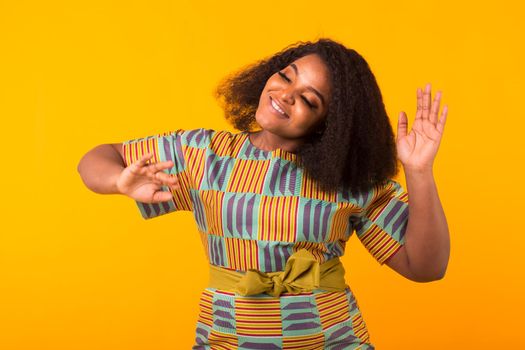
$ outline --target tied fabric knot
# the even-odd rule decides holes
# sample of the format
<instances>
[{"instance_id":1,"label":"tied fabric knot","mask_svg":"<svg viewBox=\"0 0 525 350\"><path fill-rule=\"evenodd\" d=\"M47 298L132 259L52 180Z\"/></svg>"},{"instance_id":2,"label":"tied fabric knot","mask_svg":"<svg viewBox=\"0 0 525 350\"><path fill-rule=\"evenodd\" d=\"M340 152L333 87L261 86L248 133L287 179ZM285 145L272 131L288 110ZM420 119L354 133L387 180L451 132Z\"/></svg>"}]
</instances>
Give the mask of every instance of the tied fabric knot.
<instances>
[{"instance_id":1,"label":"tied fabric knot","mask_svg":"<svg viewBox=\"0 0 525 350\"><path fill-rule=\"evenodd\" d=\"M210 278L208 286L218 290L223 290L236 293L243 296L265 293L277 297L286 292L292 294L296 294L317 289L328 291L344 291L348 286L345 281L345 271L341 262L338 257L326 261L321 264L317 262L313 254L304 248L292 254L288 259L285 266L284 271L269 272L265 273L255 269L251 269L243 272L220 266L210 264Z\"/></svg>"},{"instance_id":2,"label":"tied fabric knot","mask_svg":"<svg viewBox=\"0 0 525 350\"><path fill-rule=\"evenodd\" d=\"M235 287L237 293L244 296L265 293L273 296L278 297L285 292L294 294L319 288L320 282L320 265L313 254L306 249L302 248L290 256L285 265L284 271L270 272L265 273L255 269L249 269L239 281Z\"/></svg>"}]
</instances>

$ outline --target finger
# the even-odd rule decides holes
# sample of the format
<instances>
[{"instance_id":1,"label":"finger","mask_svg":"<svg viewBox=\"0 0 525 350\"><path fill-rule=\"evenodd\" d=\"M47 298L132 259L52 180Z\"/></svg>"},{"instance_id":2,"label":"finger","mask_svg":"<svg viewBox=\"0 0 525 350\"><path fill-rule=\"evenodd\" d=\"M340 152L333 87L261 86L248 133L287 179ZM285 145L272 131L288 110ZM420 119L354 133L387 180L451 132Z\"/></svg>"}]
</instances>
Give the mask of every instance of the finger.
<instances>
[{"instance_id":1,"label":"finger","mask_svg":"<svg viewBox=\"0 0 525 350\"><path fill-rule=\"evenodd\" d=\"M397 136L399 138L407 136L408 120L406 115L404 111L400 112L398 119Z\"/></svg>"},{"instance_id":2,"label":"finger","mask_svg":"<svg viewBox=\"0 0 525 350\"><path fill-rule=\"evenodd\" d=\"M159 172L163 172L164 169L168 169L173 167L173 161L170 160L170 161L154 163L148 164L146 168L145 168L147 176L148 175L154 178L157 173Z\"/></svg>"},{"instance_id":3,"label":"finger","mask_svg":"<svg viewBox=\"0 0 525 350\"><path fill-rule=\"evenodd\" d=\"M434 101L432 104L430 115L430 117L429 118L433 125L437 125L436 124L438 120L438 114L442 92L440 91L438 91L435 96Z\"/></svg>"},{"instance_id":4,"label":"finger","mask_svg":"<svg viewBox=\"0 0 525 350\"><path fill-rule=\"evenodd\" d=\"M152 153L146 153L142 155L139 160L134 163L135 164L140 167L144 166L153 155Z\"/></svg>"},{"instance_id":5,"label":"finger","mask_svg":"<svg viewBox=\"0 0 525 350\"><path fill-rule=\"evenodd\" d=\"M168 201L172 199L173 195L171 192L165 191L158 191L154 193L153 196L152 202L155 203L164 202Z\"/></svg>"},{"instance_id":6,"label":"finger","mask_svg":"<svg viewBox=\"0 0 525 350\"><path fill-rule=\"evenodd\" d=\"M153 155L152 153L146 153L141 156L138 160L134 162L129 166L132 172L135 173L143 175L145 173L147 173L147 168L149 164L146 164Z\"/></svg>"},{"instance_id":7,"label":"finger","mask_svg":"<svg viewBox=\"0 0 525 350\"><path fill-rule=\"evenodd\" d=\"M431 89L431 85L432 84L428 83L425 88L425 91L423 95L423 106L422 119L428 119L429 117L430 104L431 92L430 94Z\"/></svg>"},{"instance_id":8,"label":"finger","mask_svg":"<svg viewBox=\"0 0 525 350\"><path fill-rule=\"evenodd\" d=\"M448 107L449 106L445 105L442 112L439 122L436 127L442 135L445 125L448 112Z\"/></svg>"},{"instance_id":9,"label":"finger","mask_svg":"<svg viewBox=\"0 0 525 350\"><path fill-rule=\"evenodd\" d=\"M178 179L174 176L172 176L161 171L154 174L155 179L159 180L164 183L168 185L172 185L176 183L178 183Z\"/></svg>"},{"instance_id":10,"label":"finger","mask_svg":"<svg viewBox=\"0 0 525 350\"><path fill-rule=\"evenodd\" d=\"M161 162L153 163L149 165L149 171L156 172L173 167L174 163L170 159L170 161Z\"/></svg>"},{"instance_id":11,"label":"finger","mask_svg":"<svg viewBox=\"0 0 525 350\"><path fill-rule=\"evenodd\" d=\"M418 87L417 90L417 107L415 119L419 119L422 117L423 105L423 94L421 88Z\"/></svg>"},{"instance_id":12,"label":"finger","mask_svg":"<svg viewBox=\"0 0 525 350\"><path fill-rule=\"evenodd\" d=\"M141 168L150 164L148 163L153 155L153 153L146 153L142 155L142 157L134 163L137 167Z\"/></svg>"}]
</instances>

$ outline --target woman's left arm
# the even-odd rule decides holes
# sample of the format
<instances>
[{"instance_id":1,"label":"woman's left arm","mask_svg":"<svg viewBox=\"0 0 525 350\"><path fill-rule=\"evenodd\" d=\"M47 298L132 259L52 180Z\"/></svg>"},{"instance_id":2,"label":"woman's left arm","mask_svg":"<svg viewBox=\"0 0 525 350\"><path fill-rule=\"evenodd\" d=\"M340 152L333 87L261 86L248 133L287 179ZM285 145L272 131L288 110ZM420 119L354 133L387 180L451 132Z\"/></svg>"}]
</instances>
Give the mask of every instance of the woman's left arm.
<instances>
[{"instance_id":1,"label":"woman's left arm","mask_svg":"<svg viewBox=\"0 0 525 350\"><path fill-rule=\"evenodd\" d=\"M388 260L386 264L406 277L414 281L427 282L443 278L447 268L450 252L450 241L448 227L443 209L440 202L433 174L432 165L442 137L448 109L445 105L441 117L438 122L438 114L441 94L439 90L431 106L431 87L428 83L423 93L419 87L417 91L417 112L411 131L407 133L408 125L406 113L401 112L399 116L397 141L396 141L398 157L404 167L409 203L409 209L408 222L405 234L405 244L398 252Z\"/></svg>"},{"instance_id":2,"label":"woman's left arm","mask_svg":"<svg viewBox=\"0 0 525 350\"><path fill-rule=\"evenodd\" d=\"M439 199L432 171L415 171L406 169L405 174L409 199L409 218L405 234L405 244L408 266L413 276L422 281L430 281L443 278L447 268L450 252L450 241L448 227L445 215Z\"/></svg>"}]
</instances>

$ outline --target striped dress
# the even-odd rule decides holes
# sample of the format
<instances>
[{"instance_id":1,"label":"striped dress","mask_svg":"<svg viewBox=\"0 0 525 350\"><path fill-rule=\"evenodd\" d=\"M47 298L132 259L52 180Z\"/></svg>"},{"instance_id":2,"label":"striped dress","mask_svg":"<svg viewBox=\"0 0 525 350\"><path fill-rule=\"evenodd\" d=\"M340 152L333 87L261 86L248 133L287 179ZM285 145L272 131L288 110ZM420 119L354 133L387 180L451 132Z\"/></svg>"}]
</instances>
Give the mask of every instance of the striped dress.
<instances>
[{"instance_id":1,"label":"striped dress","mask_svg":"<svg viewBox=\"0 0 525 350\"><path fill-rule=\"evenodd\" d=\"M408 219L408 195L398 182L391 180L384 186L377 186L365 193L343 189L336 192L323 192L296 164L296 154L278 148L270 152L256 148L250 141L248 132L243 131L236 133L201 128L189 130L181 129L122 142L126 165L136 161L145 153L152 152L154 162L173 160L173 167L163 171L178 178L180 189L172 190L173 197L169 201L156 204L136 202L143 218L147 219L180 210L192 210L208 263L239 271L254 269L266 272L283 270L288 257L301 248L307 248L320 263L344 254L346 242L354 232L378 263L382 264L404 244L404 235ZM365 323L352 290L347 286L345 292L329 292L318 289L300 294L284 294L276 298L265 294L242 296L228 291L206 288L202 291L193 349L374 349Z\"/></svg>"}]
</instances>

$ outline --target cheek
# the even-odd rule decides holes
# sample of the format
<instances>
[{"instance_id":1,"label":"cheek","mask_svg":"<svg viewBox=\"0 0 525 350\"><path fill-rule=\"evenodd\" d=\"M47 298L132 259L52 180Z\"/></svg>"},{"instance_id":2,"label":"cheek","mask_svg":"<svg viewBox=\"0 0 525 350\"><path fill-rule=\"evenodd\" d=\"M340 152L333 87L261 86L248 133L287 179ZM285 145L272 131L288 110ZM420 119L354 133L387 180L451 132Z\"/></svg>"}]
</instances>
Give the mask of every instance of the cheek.
<instances>
[{"instance_id":1,"label":"cheek","mask_svg":"<svg viewBox=\"0 0 525 350\"><path fill-rule=\"evenodd\" d=\"M284 83L278 75L274 75L267 80L266 85L266 89L270 89L281 88L285 85Z\"/></svg>"},{"instance_id":2,"label":"cheek","mask_svg":"<svg viewBox=\"0 0 525 350\"><path fill-rule=\"evenodd\" d=\"M293 121L298 129L300 129L304 131L308 131L315 128L315 127L320 121L319 116L314 113L306 106L303 108L296 108L298 109L293 111L295 112Z\"/></svg>"},{"instance_id":3,"label":"cheek","mask_svg":"<svg viewBox=\"0 0 525 350\"><path fill-rule=\"evenodd\" d=\"M315 119L315 113L303 102L299 100L296 100L293 109L293 113L299 118L307 120L310 119Z\"/></svg>"}]
</instances>

